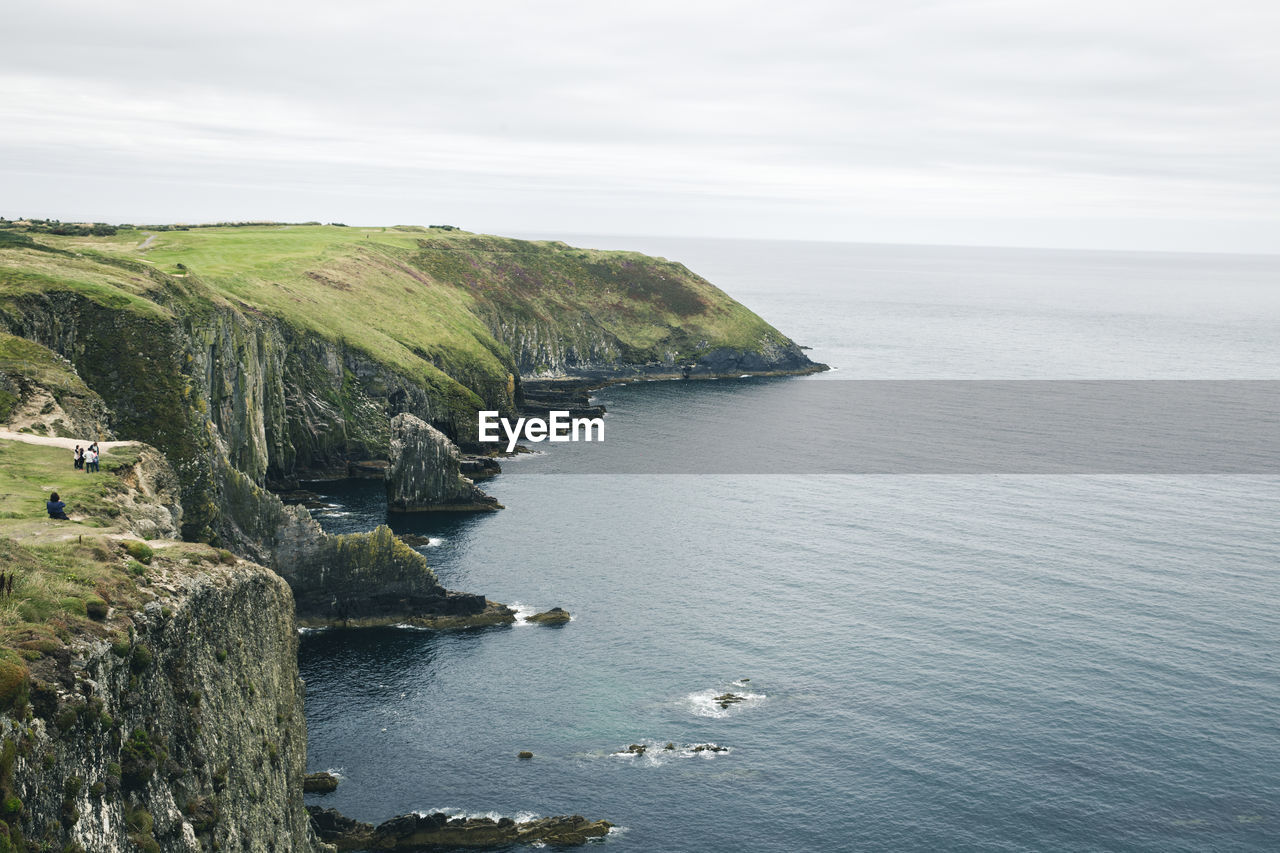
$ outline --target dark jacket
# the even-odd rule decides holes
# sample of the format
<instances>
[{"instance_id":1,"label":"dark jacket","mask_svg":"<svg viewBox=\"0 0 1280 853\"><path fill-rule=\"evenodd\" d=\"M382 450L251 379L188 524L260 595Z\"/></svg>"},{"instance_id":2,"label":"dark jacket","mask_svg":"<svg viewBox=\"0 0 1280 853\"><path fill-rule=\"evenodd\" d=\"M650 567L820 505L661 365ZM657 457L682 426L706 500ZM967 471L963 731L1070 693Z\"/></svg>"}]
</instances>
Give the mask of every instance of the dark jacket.
<instances>
[{"instance_id":1,"label":"dark jacket","mask_svg":"<svg viewBox=\"0 0 1280 853\"><path fill-rule=\"evenodd\" d=\"M60 500L58 501L47 501L46 504L48 513L50 517L54 517L65 516L65 502Z\"/></svg>"}]
</instances>

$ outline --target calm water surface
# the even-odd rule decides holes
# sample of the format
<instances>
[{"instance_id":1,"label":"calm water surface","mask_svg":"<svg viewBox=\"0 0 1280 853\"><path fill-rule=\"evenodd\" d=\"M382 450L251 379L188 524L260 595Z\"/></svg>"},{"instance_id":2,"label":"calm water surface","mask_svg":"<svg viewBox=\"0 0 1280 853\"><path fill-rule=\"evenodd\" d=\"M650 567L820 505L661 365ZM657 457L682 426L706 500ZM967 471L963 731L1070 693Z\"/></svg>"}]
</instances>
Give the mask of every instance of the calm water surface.
<instances>
[{"instance_id":1,"label":"calm water surface","mask_svg":"<svg viewBox=\"0 0 1280 853\"><path fill-rule=\"evenodd\" d=\"M609 441L514 461L527 476L503 475L485 486L508 507L497 515L397 518L396 529L433 537L423 551L445 584L533 610L562 605L575 615L571 624L439 633L402 629L306 633L299 662L308 685L309 765L344 776L336 794L307 798L371 822L412 810L515 816L578 813L620 824L603 849L624 851L971 850L1272 850L1280 848L1280 578L1280 479L1261 477L777 476L573 475L574 453L626 454L645 431L706 417L753 394L761 380L723 382L696 407L680 384L643 383L600 392L611 413ZM833 364L836 378L1280 378L1280 259L578 237L577 245L637 249L683 260ZM335 509L317 515L332 531L366 530L386 517L376 483L326 485ZM711 698L730 690L748 701L722 710ZM617 755L631 742L649 745L644 757ZM727 754L692 753L705 742L729 747Z\"/></svg>"}]
</instances>

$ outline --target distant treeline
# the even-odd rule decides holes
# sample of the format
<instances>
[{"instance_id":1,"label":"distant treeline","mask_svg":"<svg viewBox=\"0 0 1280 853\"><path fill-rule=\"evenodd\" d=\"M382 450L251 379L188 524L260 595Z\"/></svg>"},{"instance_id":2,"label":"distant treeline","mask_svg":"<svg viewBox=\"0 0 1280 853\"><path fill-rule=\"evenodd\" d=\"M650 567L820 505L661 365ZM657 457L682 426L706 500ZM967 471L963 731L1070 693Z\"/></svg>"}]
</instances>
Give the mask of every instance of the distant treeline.
<instances>
[{"instance_id":1,"label":"distant treeline","mask_svg":"<svg viewBox=\"0 0 1280 853\"><path fill-rule=\"evenodd\" d=\"M0 229L18 228L37 233L48 233L66 236L113 236L120 230L173 231L184 231L199 228L285 226L318 226L324 224L318 221L296 222L254 221L228 221L212 223L184 224L149 224L137 225L126 223L113 225L106 223L67 223L54 219L28 219L24 218L10 219L0 216ZM344 223L329 223L333 225L345 227Z\"/></svg>"},{"instance_id":2,"label":"distant treeline","mask_svg":"<svg viewBox=\"0 0 1280 853\"><path fill-rule=\"evenodd\" d=\"M0 229L17 229L37 233L47 233L66 236L113 236L120 230L137 230L161 232L190 230L205 228L267 227L298 226L319 226L325 224L318 221L294 222L282 222L265 220L245 221L230 221L190 224L149 224L67 223L52 219L10 219L0 216ZM448 231L461 230L455 225L429 225L429 229ZM394 226L397 230L412 231L424 231L423 226ZM334 222L327 224L338 227L347 227L346 223Z\"/></svg>"},{"instance_id":3,"label":"distant treeline","mask_svg":"<svg viewBox=\"0 0 1280 853\"><path fill-rule=\"evenodd\" d=\"M58 220L46 220L36 219L9 221L0 216L0 228L22 227L29 231L39 233L48 233L66 236L111 236L116 234L119 227L129 226L117 226L105 223L64 223Z\"/></svg>"}]
</instances>

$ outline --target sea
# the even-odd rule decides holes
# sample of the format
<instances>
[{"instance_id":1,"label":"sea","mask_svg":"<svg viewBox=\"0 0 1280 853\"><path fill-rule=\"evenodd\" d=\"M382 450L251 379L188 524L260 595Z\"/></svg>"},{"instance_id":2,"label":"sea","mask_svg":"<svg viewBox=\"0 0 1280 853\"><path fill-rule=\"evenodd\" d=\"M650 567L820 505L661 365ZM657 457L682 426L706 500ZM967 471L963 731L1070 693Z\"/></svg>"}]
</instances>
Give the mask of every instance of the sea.
<instances>
[{"instance_id":1,"label":"sea","mask_svg":"<svg viewBox=\"0 0 1280 853\"><path fill-rule=\"evenodd\" d=\"M685 263L802 344L832 371L805 378L630 383L596 393L609 412L604 443L542 445L483 486L507 508L494 514L388 516L380 484L359 481L313 484L332 506L314 512L330 532L356 532L383 523L427 539L421 549L444 584L511 604L523 616L559 605L573 614L570 623L437 632L403 628L304 631L299 649L309 731L308 770L336 772L340 788L306 800L373 823L407 812L522 818L576 813L617 825L597 847L617 853L856 851L1280 851L1280 478L1273 473L1011 472L829 474L823 466L759 474L748 459L722 474L591 461L629 462L663 444L763 413L780 388L853 380L1280 380L1280 257L577 236L573 245L645 251ZM815 435L814 460L840 459L846 448Z\"/></svg>"}]
</instances>

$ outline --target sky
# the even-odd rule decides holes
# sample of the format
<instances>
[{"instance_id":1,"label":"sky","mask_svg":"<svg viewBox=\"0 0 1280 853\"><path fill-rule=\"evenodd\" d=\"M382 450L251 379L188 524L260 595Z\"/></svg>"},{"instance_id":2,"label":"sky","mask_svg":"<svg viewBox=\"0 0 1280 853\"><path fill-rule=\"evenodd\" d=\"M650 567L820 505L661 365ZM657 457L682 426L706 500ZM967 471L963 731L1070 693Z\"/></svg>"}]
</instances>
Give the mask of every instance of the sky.
<instances>
[{"instance_id":1,"label":"sky","mask_svg":"<svg viewBox=\"0 0 1280 853\"><path fill-rule=\"evenodd\" d=\"M662 235L1084 248L1280 252L1280 4L1270 0L1068 0L792 0L781 2L436 2L419 0L136 3L42 2L10 5L0 29L0 215L137 223L237 220L338 221L354 224L447 224L494 233Z\"/></svg>"}]
</instances>

